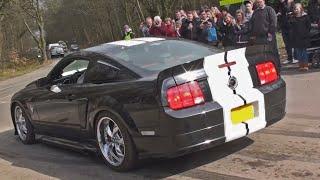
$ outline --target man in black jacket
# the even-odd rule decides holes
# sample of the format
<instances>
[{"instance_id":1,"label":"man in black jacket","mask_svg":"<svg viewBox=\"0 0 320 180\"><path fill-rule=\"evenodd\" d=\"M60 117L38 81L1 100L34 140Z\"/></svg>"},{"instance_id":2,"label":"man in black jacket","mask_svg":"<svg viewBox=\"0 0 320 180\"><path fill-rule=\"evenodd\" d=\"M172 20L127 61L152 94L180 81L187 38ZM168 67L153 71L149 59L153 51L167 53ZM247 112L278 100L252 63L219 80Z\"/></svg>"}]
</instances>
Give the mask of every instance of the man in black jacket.
<instances>
[{"instance_id":1,"label":"man in black jacket","mask_svg":"<svg viewBox=\"0 0 320 180\"><path fill-rule=\"evenodd\" d=\"M198 22L196 19L195 20L193 14L190 10L187 14L187 19L182 23L182 27L181 34L183 38L193 40L198 40L197 34L197 30Z\"/></svg>"},{"instance_id":2,"label":"man in black jacket","mask_svg":"<svg viewBox=\"0 0 320 180\"><path fill-rule=\"evenodd\" d=\"M254 12L251 19L249 27L250 37L250 39L251 43L256 44L264 44L272 46L273 50L276 55L278 65L280 68L280 60L278 51L277 46L276 38L277 22L277 16L273 8L269 6L266 6L265 1L266 0L256 0L257 8Z\"/></svg>"}]
</instances>

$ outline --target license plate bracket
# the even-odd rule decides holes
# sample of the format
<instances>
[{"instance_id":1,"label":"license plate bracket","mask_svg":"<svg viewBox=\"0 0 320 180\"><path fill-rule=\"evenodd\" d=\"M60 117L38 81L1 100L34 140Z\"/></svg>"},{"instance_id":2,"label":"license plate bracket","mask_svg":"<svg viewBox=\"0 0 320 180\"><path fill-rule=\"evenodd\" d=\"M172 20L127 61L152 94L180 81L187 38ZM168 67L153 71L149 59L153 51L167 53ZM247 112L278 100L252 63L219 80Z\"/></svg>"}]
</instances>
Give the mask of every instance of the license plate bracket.
<instances>
[{"instance_id":1,"label":"license plate bracket","mask_svg":"<svg viewBox=\"0 0 320 180\"><path fill-rule=\"evenodd\" d=\"M248 121L254 118L255 116L254 106L253 104L249 104L247 105L242 106L232 109L231 112L231 118L232 124L236 125L237 124Z\"/></svg>"}]
</instances>

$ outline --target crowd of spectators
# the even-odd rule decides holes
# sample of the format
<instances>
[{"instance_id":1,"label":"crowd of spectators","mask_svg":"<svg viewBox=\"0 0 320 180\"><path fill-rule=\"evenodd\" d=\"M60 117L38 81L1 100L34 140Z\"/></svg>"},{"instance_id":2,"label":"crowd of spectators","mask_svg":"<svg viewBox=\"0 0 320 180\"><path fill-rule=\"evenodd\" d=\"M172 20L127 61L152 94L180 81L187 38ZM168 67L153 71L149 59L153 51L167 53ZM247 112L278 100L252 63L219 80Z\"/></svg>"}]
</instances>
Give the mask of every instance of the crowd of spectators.
<instances>
[{"instance_id":1,"label":"crowd of spectators","mask_svg":"<svg viewBox=\"0 0 320 180\"><path fill-rule=\"evenodd\" d=\"M147 37L151 36L174 37L179 37L205 43L214 46L219 46L228 49L255 44L268 44L272 46L276 54L278 54L276 36L278 21L279 20L282 33L288 55L288 62L294 63L294 57L300 61L300 68L307 70L306 56L306 49L308 46L308 41L307 35L310 30L311 25L311 21L319 21L318 14L314 16L310 17L304 12L303 6L299 3L295 4L294 0L279 0L280 5L278 13L271 7L266 5L265 0L247 0L233 15L225 8L210 7L205 6L198 10L185 11L183 10L176 10L174 19L167 17L163 19L159 16L151 17L147 17L145 21L140 24L140 29L143 37ZM313 12L319 13L319 9L315 9L313 4ZM311 1L319 5L319 0L309 0ZM294 48L295 53L292 52ZM280 60L278 64L280 67Z\"/></svg>"}]
</instances>

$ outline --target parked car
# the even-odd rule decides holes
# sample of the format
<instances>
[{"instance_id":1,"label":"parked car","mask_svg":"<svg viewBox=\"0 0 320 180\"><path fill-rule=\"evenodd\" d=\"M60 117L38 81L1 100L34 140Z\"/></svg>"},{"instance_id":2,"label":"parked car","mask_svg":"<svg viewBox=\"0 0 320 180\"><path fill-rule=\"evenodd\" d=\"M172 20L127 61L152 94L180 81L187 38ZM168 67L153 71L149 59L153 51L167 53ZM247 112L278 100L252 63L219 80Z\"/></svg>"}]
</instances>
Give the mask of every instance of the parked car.
<instances>
[{"instance_id":1,"label":"parked car","mask_svg":"<svg viewBox=\"0 0 320 180\"><path fill-rule=\"evenodd\" d=\"M248 135L264 128L282 119L285 115L286 99L286 84L280 75L272 48L265 46L257 46L244 48L223 52L217 49L195 42L185 40L156 38L140 38L127 41L120 41L104 44L71 54L62 59L47 76L31 83L12 97L11 104L12 119L15 129L15 133L25 145L35 143L36 136L42 141L84 150L93 150L99 153L107 165L115 170L124 171L135 167L139 159L154 157L173 157L213 147Z\"/></svg>"},{"instance_id":2,"label":"parked car","mask_svg":"<svg viewBox=\"0 0 320 180\"><path fill-rule=\"evenodd\" d=\"M65 54L63 47L60 47L62 46L58 43L54 43L56 44L49 44L48 48L49 52L49 54L50 58L59 57L64 57L64 52Z\"/></svg>"}]
</instances>

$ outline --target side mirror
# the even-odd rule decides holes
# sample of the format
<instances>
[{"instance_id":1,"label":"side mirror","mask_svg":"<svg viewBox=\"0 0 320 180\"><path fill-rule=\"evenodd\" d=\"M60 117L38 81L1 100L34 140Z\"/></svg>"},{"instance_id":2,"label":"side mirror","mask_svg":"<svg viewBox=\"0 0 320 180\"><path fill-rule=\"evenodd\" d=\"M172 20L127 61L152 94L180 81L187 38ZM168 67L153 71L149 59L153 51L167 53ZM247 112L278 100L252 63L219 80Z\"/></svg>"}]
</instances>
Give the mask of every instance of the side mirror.
<instances>
[{"instance_id":1,"label":"side mirror","mask_svg":"<svg viewBox=\"0 0 320 180\"><path fill-rule=\"evenodd\" d=\"M55 93L60 93L61 91L61 90L57 85L53 85L50 87L50 91L54 92Z\"/></svg>"},{"instance_id":2,"label":"side mirror","mask_svg":"<svg viewBox=\"0 0 320 180\"><path fill-rule=\"evenodd\" d=\"M48 77L45 77L41 78L36 81L37 87L43 87L49 84L49 78Z\"/></svg>"}]
</instances>

